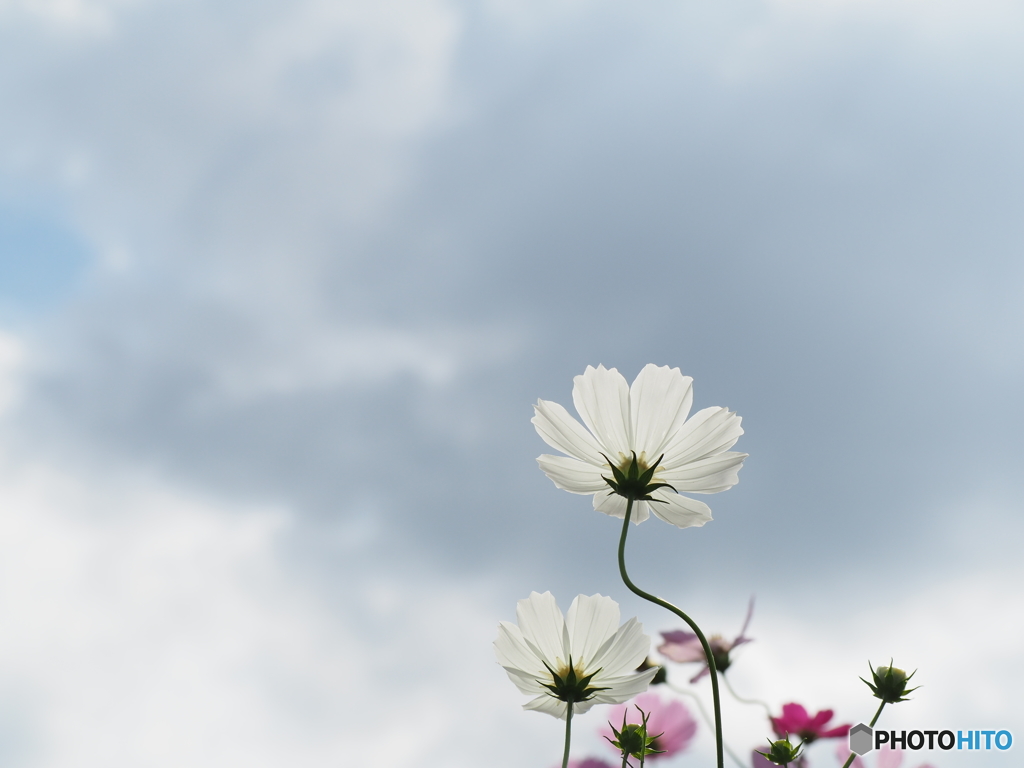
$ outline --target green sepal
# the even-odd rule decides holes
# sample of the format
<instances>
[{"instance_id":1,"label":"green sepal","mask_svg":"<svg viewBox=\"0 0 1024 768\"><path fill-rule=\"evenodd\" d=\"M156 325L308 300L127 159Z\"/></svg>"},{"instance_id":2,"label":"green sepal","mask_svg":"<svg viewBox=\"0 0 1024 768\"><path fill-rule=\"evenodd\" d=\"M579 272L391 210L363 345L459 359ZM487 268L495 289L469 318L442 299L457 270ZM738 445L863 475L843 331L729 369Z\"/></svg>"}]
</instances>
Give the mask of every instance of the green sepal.
<instances>
[{"instance_id":1,"label":"green sepal","mask_svg":"<svg viewBox=\"0 0 1024 768\"><path fill-rule=\"evenodd\" d=\"M625 472L614 464L606 455L602 454L612 470L612 478L602 476L615 493L629 499L636 501L644 501L663 502L663 500L654 498L650 495L653 491L666 486L676 492L674 487L667 483L652 483L653 476L665 455L660 456L656 462L641 473L639 469L639 464L635 451L633 451L631 460Z\"/></svg>"},{"instance_id":2,"label":"green sepal","mask_svg":"<svg viewBox=\"0 0 1024 768\"><path fill-rule=\"evenodd\" d=\"M621 729L617 729L609 722L615 739L605 737L612 745L619 749L624 758L633 757L639 759L642 767L647 755L664 753L666 751L653 748L654 743L663 733L653 736L649 736L647 730L647 723L650 715L637 706L642 718L642 724L626 723L627 712L623 712L623 720Z\"/></svg>"},{"instance_id":3,"label":"green sepal","mask_svg":"<svg viewBox=\"0 0 1024 768\"><path fill-rule=\"evenodd\" d=\"M873 669L869 660L869 668L872 674L873 682L860 678L871 689L874 696L887 703L897 703L909 700L906 695L920 688L918 687L908 689L906 686L917 670L909 675L903 670L892 666L892 658L889 666L881 666Z\"/></svg>"},{"instance_id":4,"label":"green sepal","mask_svg":"<svg viewBox=\"0 0 1024 768\"><path fill-rule=\"evenodd\" d=\"M609 688L603 687L589 686L592 680L602 669L578 678L570 655L569 659L568 671L564 677L555 672L546 661L541 661L554 679L552 684L540 683L543 687L548 689L553 697L568 702L583 702L592 698L598 692Z\"/></svg>"},{"instance_id":5,"label":"green sepal","mask_svg":"<svg viewBox=\"0 0 1024 768\"><path fill-rule=\"evenodd\" d=\"M782 766L786 766L796 761L800 756L803 744L794 746L787 738L774 741L768 740L770 747L768 752L755 751L774 764Z\"/></svg>"}]
</instances>

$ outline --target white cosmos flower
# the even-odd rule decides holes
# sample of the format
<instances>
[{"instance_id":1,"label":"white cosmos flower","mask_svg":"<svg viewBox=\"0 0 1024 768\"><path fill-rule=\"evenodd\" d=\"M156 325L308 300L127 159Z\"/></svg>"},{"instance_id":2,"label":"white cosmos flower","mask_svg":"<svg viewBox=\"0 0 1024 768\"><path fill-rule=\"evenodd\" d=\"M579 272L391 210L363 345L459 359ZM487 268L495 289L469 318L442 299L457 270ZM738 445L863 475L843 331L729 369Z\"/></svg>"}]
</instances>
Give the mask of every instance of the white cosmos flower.
<instances>
[{"instance_id":1,"label":"white cosmos flower","mask_svg":"<svg viewBox=\"0 0 1024 768\"><path fill-rule=\"evenodd\" d=\"M654 668L640 672L634 671L646 658L650 648L650 638L644 634L642 625L634 617L619 627L620 613L618 604L610 598L598 594L590 596L578 595L564 618L552 594L532 592L529 597L517 603L518 626L509 622L499 622L499 635L494 646L498 661L521 692L536 697L524 705L524 709L542 711L564 720L567 709L567 699L574 698L573 714L584 713L597 703L621 703L645 691L658 669Z\"/></svg>"},{"instance_id":2,"label":"white cosmos flower","mask_svg":"<svg viewBox=\"0 0 1024 768\"><path fill-rule=\"evenodd\" d=\"M538 399L532 421L544 442L568 456L541 455L537 460L541 468L557 487L576 494L594 495L594 509L615 517L625 517L627 498L613 491L605 478L613 478L611 462L622 472L626 472L635 453L640 473L657 464L651 484L667 484L650 492L653 501L635 501L631 518L637 524L647 519L651 510L658 517L680 528L699 526L712 519L710 507L681 493L711 494L726 490L738 482L738 472L747 454L729 451L743 432L740 417L723 407L705 408L687 419L692 403L692 378L683 376L679 369L646 365L630 387L618 370L588 367L583 375L574 378L573 401L586 429L558 403Z\"/></svg>"}]
</instances>

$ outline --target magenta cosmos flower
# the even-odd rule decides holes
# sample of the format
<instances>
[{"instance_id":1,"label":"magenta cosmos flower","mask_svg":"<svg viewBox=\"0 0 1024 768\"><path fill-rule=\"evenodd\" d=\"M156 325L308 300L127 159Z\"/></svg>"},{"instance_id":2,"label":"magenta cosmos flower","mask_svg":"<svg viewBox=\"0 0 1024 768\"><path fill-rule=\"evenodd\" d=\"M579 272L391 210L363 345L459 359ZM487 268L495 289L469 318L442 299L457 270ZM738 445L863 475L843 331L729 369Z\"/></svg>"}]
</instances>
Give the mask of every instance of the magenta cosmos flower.
<instances>
[{"instance_id":1,"label":"magenta cosmos flower","mask_svg":"<svg viewBox=\"0 0 1024 768\"><path fill-rule=\"evenodd\" d=\"M696 733L697 723L682 702L676 700L664 701L655 693L644 693L627 704L617 706L608 711L607 720L617 728L621 725L624 713L628 723L640 724L643 720L639 709L649 716L647 724L648 735L656 737L653 747L661 752L649 755L648 760L669 757L686 749ZM609 739L613 737L611 726L607 725L600 730L600 734Z\"/></svg>"},{"instance_id":2,"label":"magenta cosmos flower","mask_svg":"<svg viewBox=\"0 0 1024 768\"><path fill-rule=\"evenodd\" d=\"M781 717L770 717L775 734L782 738L792 735L798 737L805 743L810 743L821 738L836 738L846 736L850 730L851 724L846 724L827 729L826 725L833 715L833 710L829 709L820 711L812 717L802 705L795 703L788 703L783 706Z\"/></svg>"},{"instance_id":3,"label":"magenta cosmos flower","mask_svg":"<svg viewBox=\"0 0 1024 768\"><path fill-rule=\"evenodd\" d=\"M608 480L614 477L613 467L626 474L632 467L642 475L652 469L650 497L635 500L631 520L638 525L652 514L680 528L702 525L713 518L708 505L680 494L687 493L710 494L726 490L738 482L738 472L747 454L729 451L743 432L738 415L723 407L710 407L689 416L692 400L692 378L683 376L678 368L659 367L649 363L630 386L617 370L588 366L583 374L574 378L573 402L584 424L573 418L561 404L538 399L532 421L544 442L567 456L541 455L537 463L557 487L580 495L592 495L594 509L614 517L625 518L627 499L613 490Z\"/></svg>"},{"instance_id":4,"label":"magenta cosmos flower","mask_svg":"<svg viewBox=\"0 0 1024 768\"><path fill-rule=\"evenodd\" d=\"M699 640L695 634L682 630L661 633L664 642L658 648L659 653L672 661L679 663L697 662L703 664L702 668L689 682L694 683L709 673L706 656ZM751 598L746 619L739 635L731 641L725 639L720 635L714 635L707 640L714 657L717 670L723 673L733 663L730 654L735 648L753 640L745 635L751 619L755 600Z\"/></svg>"}]
</instances>

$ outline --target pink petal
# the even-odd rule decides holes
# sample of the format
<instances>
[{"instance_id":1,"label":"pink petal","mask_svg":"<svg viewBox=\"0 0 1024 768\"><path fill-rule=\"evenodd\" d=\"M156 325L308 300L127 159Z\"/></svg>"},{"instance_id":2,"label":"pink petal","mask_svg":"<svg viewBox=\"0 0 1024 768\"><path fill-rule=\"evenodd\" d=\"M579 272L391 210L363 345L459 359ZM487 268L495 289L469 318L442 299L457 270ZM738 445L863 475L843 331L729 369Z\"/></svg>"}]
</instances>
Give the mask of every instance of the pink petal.
<instances>
[{"instance_id":1,"label":"pink petal","mask_svg":"<svg viewBox=\"0 0 1024 768\"><path fill-rule=\"evenodd\" d=\"M710 673L709 667L705 665L689 682L692 684L695 683Z\"/></svg>"},{"instance_id":2,"label":"pink petal","mask_svg":"<svg viewBox=\"0 0 1024 768\"><path fill-rule=\"evenodd\" d=\"M788 703L783 706L781 717L771 719L777 733L781 735L788 733L798 733L806 728L809 718L806 710L802 705L795 703Z\"/></svg>"},{"instance_id":3,"label":"pink petal","mask_svg":"<svg viewBox=\"0 0 1024 768\"><path fill-rule=\"evenodd\" d=\"M674 630L676 631L661 632L664 641L668 643L682 644L689 643L697 639L696 634L681 630Z\"/></svg>"},{"instance_id":4,"label":"pink petal","mask_svg":"<svg viewBox=\"0 0 1024 768\"><path fill-rule=\"evenodd\" d=\"M894 750L885 745L878 752L876 762L877 768L899 768L903 760L903 750Z\"/></svg>"},{"instance_id":5,"label":"pink petal","mask_svg":"<svg viewBox=\"0 0 1024 768\"><path fill-rule=\"evenodd\" d=\"M812 719L811 717L806 726L806 730L810 730L816 733L833 717L833 709L819 711Z\"/></svg>"},{"instance_id":6,"label":"pink petal","mask_svg":"<svg viewBox=\"0 0 1024 768\"><path fill-rule=\"evenodd\" d=\"M684 663L705 661L706 659L703 649L696 639L694 641L685 643L664 643L658 647L658 651L667 658L678 663Z\"/></svg>"},{"instance_id":7,"label":"pink petal","mask_svg":"<svg viewBox=\"0 0 1024 768\"><path fill-rule=\"evenodd\" d=\"M847 744L841 743L836 746L835 755L840 765L843 765L848 758L851 752ZM857 755L849 768L866 768L863 760Z\"/></svg>"}]
</instances>

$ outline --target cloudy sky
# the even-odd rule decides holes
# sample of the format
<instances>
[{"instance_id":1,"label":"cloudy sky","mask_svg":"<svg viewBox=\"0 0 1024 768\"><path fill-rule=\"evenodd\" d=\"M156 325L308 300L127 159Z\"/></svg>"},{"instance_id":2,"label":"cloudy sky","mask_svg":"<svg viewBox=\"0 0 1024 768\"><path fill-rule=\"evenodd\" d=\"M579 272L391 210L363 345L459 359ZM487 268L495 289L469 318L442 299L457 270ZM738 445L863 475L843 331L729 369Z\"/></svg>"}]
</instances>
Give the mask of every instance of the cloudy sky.
<instances>
[{"instance_id":1,"label":"cloudy sky","mask_svg":"<svg viewBox=\"0 0 1024 768\"><path fill-rule=\"evenodd\" d=\"M496 627L531 590L554 592L565 609L577 593L612 595L653 634L676 623L623 590L613 560L619 524L551 485L533 461L545 448L529 422L537 397L570 404L573 376L600 362L631 378L650 361L695 377L695 408L724 404L744 416L746 464L738 487L708 499L716 520L681 532L653 519L631 534L635 581L682 604L710 632L737 633L750 595L757 596L751 643L729 673L740 693L866 721L875 707L860 681L869 660L919 668L920 692L882 717L892 727L1007 728L1024 739L1022 541L1024 386L1024 8L1003 0L718 0L712 2L570 0L0 0L0 763L21 768L381 766L385 768L548 768L560 758L561 724L519 709L522 699L492 658ZM761 710L726 701L726 741L743 754L768 734ZM933 755L935 766L1011 766L1013 753ZM576 754L600 754L598 709L579 720ZM676 765L706 765L713 746L706 729ZM828 746L811 753L815 768L836 764Z\"/></svg>"}]
</instances>

